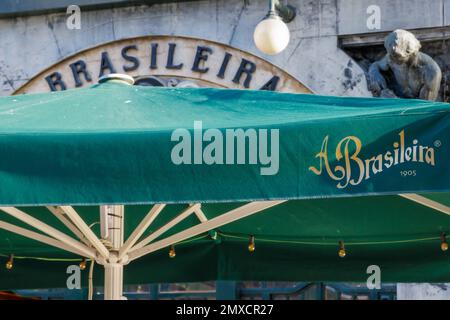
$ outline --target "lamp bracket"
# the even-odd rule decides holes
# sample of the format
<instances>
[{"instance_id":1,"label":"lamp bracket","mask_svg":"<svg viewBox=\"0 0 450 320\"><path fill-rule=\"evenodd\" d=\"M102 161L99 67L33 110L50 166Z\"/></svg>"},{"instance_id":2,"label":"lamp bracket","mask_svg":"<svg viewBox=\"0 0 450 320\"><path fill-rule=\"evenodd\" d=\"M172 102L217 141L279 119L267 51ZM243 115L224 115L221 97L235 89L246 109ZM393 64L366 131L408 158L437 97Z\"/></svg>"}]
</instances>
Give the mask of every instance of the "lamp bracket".
<instances>
[{"instance_id":1,"label":"lamp bracket","mask_svg":"<svg viewBox=\"0 0 450 320\"><path fill-rule=\"evenodd\" d=\"M289 4L285 5L280 2L280 0L270 0L270 9L268 15L269 16L278 16L286 23L293 21L296 16L296 9L294 6L290 5Z\"/></svg>"}]
</instances>

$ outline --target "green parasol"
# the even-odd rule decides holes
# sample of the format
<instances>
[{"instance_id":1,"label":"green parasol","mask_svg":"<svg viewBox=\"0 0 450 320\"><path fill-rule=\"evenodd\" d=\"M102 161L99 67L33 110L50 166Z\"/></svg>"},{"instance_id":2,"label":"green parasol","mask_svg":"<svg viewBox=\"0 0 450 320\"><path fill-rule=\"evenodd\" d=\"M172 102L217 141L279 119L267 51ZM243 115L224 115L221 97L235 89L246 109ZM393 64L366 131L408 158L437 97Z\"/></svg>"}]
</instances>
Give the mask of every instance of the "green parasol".
<instances>
[{"instance_id":1,"label":"green parasol","mask_svg":"<svg viewBox=\"0 0 450 320\"><path fill-rule=\"evenodd\" d=\"M381 268L383 281L410 282L450 281L450 265L446 251L446 233L450 231L450 165L447 158L450 153L450 121L448 104L416 100L331 97L246 90L228 90L204 88L162 88L129 86L114 79L90 88L53 93L0 98L0 254L5 261L14 260L12 269L0 268L0 289L51 287L65 287L67 279L67 267L88 258L103 266L105 281L105 297L111 299L121 298L123 278L125 283L224 280L362 281L367 279L367 267L374 264ZM86 282L87 271L82 273Z\"/></svg>"}]
</instances>

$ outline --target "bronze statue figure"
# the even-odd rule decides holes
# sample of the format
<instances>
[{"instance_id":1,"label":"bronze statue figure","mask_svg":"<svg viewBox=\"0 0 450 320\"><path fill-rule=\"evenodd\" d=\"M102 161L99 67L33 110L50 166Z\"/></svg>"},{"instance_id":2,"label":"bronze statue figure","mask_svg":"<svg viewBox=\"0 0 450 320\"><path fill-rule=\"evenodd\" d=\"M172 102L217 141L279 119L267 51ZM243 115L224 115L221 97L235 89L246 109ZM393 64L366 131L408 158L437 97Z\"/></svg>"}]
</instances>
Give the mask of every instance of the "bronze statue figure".
<instances>
[{"instance_id":1,"label":"bronze statue figure","mask_svg":"<svg viewBox=\"0 0 450 320\"><path fill-rule=\"evenodd\" d=\"M370 66L368 74L368 82L369 88L375 97L394 97L433 100L438 98L442 74L439 65L428 55L419 51L421 47L420 43L413 34L407 31L398 29L392 32L386 37L384 45L386 49L387 53L383 58L375 62Z\"/></svg>"}]
</instances>

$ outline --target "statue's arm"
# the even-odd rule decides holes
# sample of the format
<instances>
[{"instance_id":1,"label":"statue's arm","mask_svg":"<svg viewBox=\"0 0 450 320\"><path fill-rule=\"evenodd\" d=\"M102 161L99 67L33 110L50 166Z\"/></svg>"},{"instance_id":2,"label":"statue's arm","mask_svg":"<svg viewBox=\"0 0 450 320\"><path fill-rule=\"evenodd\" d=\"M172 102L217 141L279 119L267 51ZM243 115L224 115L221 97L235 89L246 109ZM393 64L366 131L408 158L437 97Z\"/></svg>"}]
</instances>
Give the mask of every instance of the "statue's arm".
<instances>
[{"instance_id":1,"label":"statue's arm","mask_svg":"<svg viewBox=\"0 0 450 320\"><path fill-rule=\"evenodd\" d=\"M385 79L381 73L381 71L388 71L390 69L387 57L386 55L385 57L371 64L369 68L368 75L368 82L369 90L376 96L380 96L382 89L388 89L388 87Z\"/></svg>"},{"instance_id":2,"label":"statue's arm","mask_svg":"<svg viewBox=\"0 0 450 320\"><path fill-rule=\"evenodd\" d=\"M425 66L424 75L424 84L420 91L420 99L430 100L434 101L438 98L440 87L442 77L442 73L440 68L435 61L430 58L428 62Z\"/></svg>"}]
</instances>

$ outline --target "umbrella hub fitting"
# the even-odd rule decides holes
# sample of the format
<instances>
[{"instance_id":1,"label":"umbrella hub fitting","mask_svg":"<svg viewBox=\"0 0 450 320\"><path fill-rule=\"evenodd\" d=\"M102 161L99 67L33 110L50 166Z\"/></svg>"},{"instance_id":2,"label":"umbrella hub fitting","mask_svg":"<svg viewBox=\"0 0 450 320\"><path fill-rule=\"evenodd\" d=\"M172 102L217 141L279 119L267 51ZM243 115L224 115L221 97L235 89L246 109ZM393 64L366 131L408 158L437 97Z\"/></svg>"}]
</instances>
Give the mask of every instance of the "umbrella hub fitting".
<instances>
[{"instance_id":1,"label":"umbrella hub fitting","mask_svg":"<svg viewBox=\"0 0 450 320\"><path fill-rule=\"evenodd\" d=\"M109 257L107 258L102 257L104 256L99 255L97 256L96 261L97 264L105 266L112 265L127 265L130 261L129 256L127 255L123 255L123 256L119 258L119 255L117 251L110 251Z\"/></svg>"}]
</instances>

